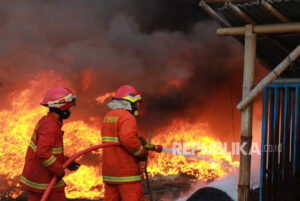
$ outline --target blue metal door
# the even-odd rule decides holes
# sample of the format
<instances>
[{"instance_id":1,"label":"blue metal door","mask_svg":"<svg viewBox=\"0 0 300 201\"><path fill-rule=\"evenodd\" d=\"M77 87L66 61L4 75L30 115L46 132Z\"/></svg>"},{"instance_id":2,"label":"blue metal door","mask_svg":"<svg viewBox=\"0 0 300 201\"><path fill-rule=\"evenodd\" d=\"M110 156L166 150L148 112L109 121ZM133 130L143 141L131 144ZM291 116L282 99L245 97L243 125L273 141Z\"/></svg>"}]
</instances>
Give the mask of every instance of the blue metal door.
<instances>
[{"instance_id":1,"label":"blue metal door","mask_svg":"<svg viewBox=\"0 0 300 201\"><path fill-rule=\"evenodd\" d=\"M270 84L264 89L263 96L263 108L262 131L262 146L260 182L260 201L293 201L300 200L300 163L300 148L299 119L300 84Z\"/></svg>"}]
</instances>

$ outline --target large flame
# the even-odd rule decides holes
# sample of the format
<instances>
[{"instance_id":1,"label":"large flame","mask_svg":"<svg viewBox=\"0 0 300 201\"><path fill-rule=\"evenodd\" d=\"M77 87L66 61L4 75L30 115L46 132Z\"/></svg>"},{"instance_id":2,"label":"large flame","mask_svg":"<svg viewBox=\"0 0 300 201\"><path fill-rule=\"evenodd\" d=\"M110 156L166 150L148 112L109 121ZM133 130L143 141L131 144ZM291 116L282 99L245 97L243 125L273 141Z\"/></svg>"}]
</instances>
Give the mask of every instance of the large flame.
<instances>
[{"instance_id":1,"label":"large flame","mask_svg":"<svg viewBox=\"0 0 300 201\"><path fill-rule=\"evenodd\" d=\"M34 128L39 118L47 113L47 109L40 106L32 108L27 105L24 101L33 94L31 90L26 90L17 96L12 98L12 108L9 110L4 110L0 111L0 131L2 135L0 146L0 162L1 182L0 193L8 197L17 198L22 192L19 188L18 182L23 168L26 151ZM104 193L101 191L102 181L99 175L99 167L88 167L83 164L75 174L71 174L65 177L65 179L67 186L66 191L69 198L81 197L86 198L100 198ZM101 143L101 135L99 130L87 125L82 121L78 121L68 123L63 126L63 130L65 131L64 140L66 155L72 155L72 154L89 147ZM100 158L100 152L96 152L96 156ZM95 188L96 186L100 188Z\"/></svg>"},{"instance_id":2,"label":"large flame","mask_svg":"<svg viewBox=\"0 0 300 201\"><path fill-rule=\"evenodd\" d=\"M24 163L25 154L35 125L40 118L47 113L47 108L39 106L32 106L32 101L33 97L42 97L37 91L41 91L40 82L33 81L30 88L18 93L11 93L9 97L11 104L8 108L0 111L0 130L1 134L0 143L0 192L0 196L16 198L22 193L18 183ZM234 164L231 160L231 156L221 151L222 153L206 155L205 157L213 160L198 160L181 156L175 156L165 153L158 154L156 153L151 154L149 164L148 170L153 178L157 177L182 174L192 176L192 180L203 180L207 181L224 175L229 172ZM103 185L100 167L101 149L88 156L83 156L79 160L82 165L75 173L68 173L64 179L67 185L66 192L68 198L79 198L98 199L103 196ZM172 142L197 142L204 143L206 147L210 142L214 142L215 138L207 137L210 132L206 128L205 124L189 124L185 122L174 121L174 123L163 129L155 131L155 136L152 143L161 144L166 147L172 147ZM82 121L75 121L64 124L63 129L65 132L64 138L65 150L65 154L69 156L79 151L94 145L101 143L101 136L100 129L87 124ZM225 162L231 165L224 167L221 165ZM203 157L203 150L196 154ZM38 80L44 79L40 74ZM43 86L45 88L50 86Z\"/></svg>"},{"instance_id":3,"label":"large flame","mask_svg":"<svg viewBox=\"0 0 300 201\"><path fill-rule=\"evenodd\" d=\"M210 137L211 134L207 125L202 123L197 123L193 124L181 121L174 120L172 124L165 129L157 130L158 133L153 140L153 144L162 144L164 147L177 148L183 156L175 156L168 153L155 154L150 156L149 172L153 176L158 174L166 176L169 175L177 175L182 174L192 176L190 180L201 180L208 181L223 176L232 170L238 163L232 161L232 156L225 151L214 138ZM187 147L185 157L184 154L184 146ZM192 152L193 148L195 152Z\"/></svg>"}]
</instances>

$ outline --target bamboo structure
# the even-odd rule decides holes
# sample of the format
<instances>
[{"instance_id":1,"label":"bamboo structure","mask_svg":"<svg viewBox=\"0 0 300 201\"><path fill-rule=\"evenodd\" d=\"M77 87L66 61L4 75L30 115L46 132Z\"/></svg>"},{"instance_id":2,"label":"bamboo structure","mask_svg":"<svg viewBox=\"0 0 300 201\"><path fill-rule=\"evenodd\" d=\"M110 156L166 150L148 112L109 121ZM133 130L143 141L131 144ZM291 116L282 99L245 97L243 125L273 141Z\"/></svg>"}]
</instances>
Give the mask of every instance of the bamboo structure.
<instances>
[{"instance_id":1,"label":"bamboo structure","mask_svg":"<svg viewBox=\"0 0 300 201\"><path fill-rule=\"evenodd\" d=\"M263 128L264 135L262 141L262 147L267 144L277 145L284 140L285 148L278 159L275 154L268 155L262 150L260 201L267 200L294 200L300 193L296 193L300 188L300 166L295 158L300 155L300 148L295 149L300 142L300 138L295 139L300 128L298 121L298 113L300 113L298 103L300 103L300 79L285 79L275 80L289 65L297 59L300 54L300 44L293 51L272 35L267 34L280 34L275 37L298 36L300 32L300 22L295 22L291 23L289 19L268 3L264 1L258 1L262 7L279 20L282 24L274 24L256 25L255 21L238 7L229 1L224 3L232 14L234 14L244 21L246 25L243 27L229 27L226 21L205 3L216 3L225 1L211 0L204 0L199 4L202 9L219 23L222 28L217 29L217 34L221 36L232 36L242 43L241 36L245 37L243 92L242 101L236 106L242 112L241 133L241 145L243 146L245 153L241 150L240 157L240 171L238 189L238 201L249 201L251 162L251 154L249 154L252 143L253 100L264 88L272 82L285 86L290 82L291 84L298 83L296 91L284 90L284 99L279 99L283 92L278 89L271 89L268 93L264 93L264 111L263 119L264 125L272 125L267 132L267 127ZM270 41L282 51L288 55L252 90L254 79L257 35ZM291 172L291 166L289 168L288 151L293 144L295 150L294 159L293 175L298 175L295 179L290 177L286 179ZM288 140L290 135L288 129L291 114L293 121L292 125L297 125L293 129L293 141L289 144ZM289 99L294 105L294 112L289 106ZM280 132L285 134L281 136L282 140L278 139L278 133L281 128ZM269 120L266 117L266 111L270 112ZM279 106L280 101L285 103L283 107ZM293 187L296 182L299 180L299 186ZM279 121L285 121L281 125L279 129ZM283 192L291 192L288 197ZM265 101L265 97L270 98L268 103ZM279 168L278 163L284 164ZM288 181L287 187L283 184ZM267 65L271 67L275 65ZM291 186L292 190L288 190Z\"/></svg>"},{"instance_id":2,"label":"bamboo structure","mask_svg":"<svg viewBox=\"0 0 300 201\"><path fill-rule=\"evenodd\" d=\"M203 1L202 0L199 4L200 7L209 15L217 21L220 25L220 26L224 28L229 27L229 26L224 19L219 16L216 12Z\"/></svg>"},{"instance_id":3,"label":"bamboo structure","mask_svg":"<svg viewBox=\"0 0 300 201\"><path fill-rule=\"evenodd\" d=\"M283 24L277 24L261 25L257 25L253 26L253 32L257 34L268 34L283 33L296 32L300 32L300 23L287 23ZM233 27L229 28L223 28L217 29L217 34L223 36L243 35L245 34L245 27Z\"/></svg>"},{"instance_id":4,"label":"bamboo structure","mask_svg":"<svg viewBox=\"0 0 300 201\"><path fill-rule=\"evenodd\" d=\"M290 22L290 20L282 14L268 3L266 1L262 1L261 4L262 6L278 19L282 22L286 23Z\"/></svg>"},{"instance_id":5,"label":"bamboo structure","mask_svg":"<svg viewBox=\"0 0 300 201\"><path fill-rule=\"evenodd\" d=\"M205 1L201 1L199 4L200 7L209 15L218 22L220 26L224 28L228 28L230 27L223 18L214 11L210 6L205 3ZM244 44L244 42L241 38L236 35L233 36L233 37L242 44ZM264 64L262 65L269 66L270 64L268 62L260 60L262 61L259 62ZM260 59L262 58L258 55L256 56ZM259 39L258 37L257 40Z\"/></svg>"},{"instance_id":6,"label":"bamboo structure","mask_svg":"<svg viewBox=\"0 0 300 201\"><path fill-rule=\"evenodd\" d=\"M233 4L229 1L230 2L226 2L225 5L231 9L246 22L249 24L253 24L252 25L256 24L254 20L253 20L247 15L239 8L235 5Z\"/></svg>"},{"instance_id":7,"label":"bamboo structure","mask_svg":"<svg viewBox=\"0 0 300 201\"><path fill-rule=\"evenodd\" d=\"M257 84L253 90L249 93L247 97L243 98L243 100L237 105L237 109L242 110L251 102L252 102L255 97L269 84L279 76L291 63L292 62L296 60L300 54L300 45L298 45L279 65L262 80Z\"/></svg>"},{"instance_id":8,"label":"bamboo structure","mask_svg":"<svg viewBox=\"0 0 300 201\"><path fill-rule=\"evenodd\" d=\"M249 201L250 197L249 190L250 192L250 181L251 159L251 155L248 154L250 150L252 143L252 131L253 107L250 103L242 112L241 137L241 146L246 142L246 146L244 146L245 154L241 151L240 156L240 173L238 191L238 201ZM245 42L244 65L243 92L243 97L247 97L254 83L255 67L256 43L256 35L252 31L252 25L246 25Z\"/></svg>"},{"instance_id":9,"label":"bamboo structure","mask_svg":"<svg viewBox=\"0 0 300 201\"><path fill-rule=\"evenodd\" d=\"M226 2L225 5L229 8L245 22L245 23L255 25L256 23L255 21L244 12L237 6L233 4L230 2ZM283 50L288 54L290 53L289 49L278 40L273 37L269 35L262 35L269 40L271 40L277 46ZM278 20L281 20L282 17L278 11L276 13L276 10L269 4L265 2L265 6L269 7L267 8L271 10L272 10L274 16L278 18L281 18Z\"/></svg>"}]
</instances>

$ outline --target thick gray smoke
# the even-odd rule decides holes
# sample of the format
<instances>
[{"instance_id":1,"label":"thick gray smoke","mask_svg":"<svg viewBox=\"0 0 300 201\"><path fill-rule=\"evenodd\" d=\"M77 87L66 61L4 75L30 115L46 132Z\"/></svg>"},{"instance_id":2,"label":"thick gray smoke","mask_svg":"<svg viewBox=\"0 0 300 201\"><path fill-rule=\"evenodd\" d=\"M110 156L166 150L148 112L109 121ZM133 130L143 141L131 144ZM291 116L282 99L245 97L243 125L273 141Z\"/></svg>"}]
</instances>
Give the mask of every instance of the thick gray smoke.
<instances>
[{"instance_id":1,"label":"thick gray smoke","mask_svg":"<svg viewBox=\"0 0 300 201\"><path fill-rule=\"evenodd\" d=\"M1 1L0 6L0 84L1 108L7 107L7 95L11 92L29 87L28 81L38 73L53 70L71 83L71 88L76 91L79 101L76 111L88 121L91 116L102 116L107 110L106 105L97 104L95 99L99 96L113 91L122 84L130 84L136 86L140 91L144 101L142 111L142 127L144 131L168 124L171 119L175 118L193 121L202 118L224 133L232 132L232 107L240 100L242 64L241 46L231 38L218 38L215 33L217 25L206 16L198 6L198 0L155 0L149 1L127 0L113 0L109 1L99 0L80 1L76 0L69 1L59 0L45 1ZM221 118L223 122L224 127L217 126ZM239 122L236 116L235 122Z\"/></svg>"}]
</instances>

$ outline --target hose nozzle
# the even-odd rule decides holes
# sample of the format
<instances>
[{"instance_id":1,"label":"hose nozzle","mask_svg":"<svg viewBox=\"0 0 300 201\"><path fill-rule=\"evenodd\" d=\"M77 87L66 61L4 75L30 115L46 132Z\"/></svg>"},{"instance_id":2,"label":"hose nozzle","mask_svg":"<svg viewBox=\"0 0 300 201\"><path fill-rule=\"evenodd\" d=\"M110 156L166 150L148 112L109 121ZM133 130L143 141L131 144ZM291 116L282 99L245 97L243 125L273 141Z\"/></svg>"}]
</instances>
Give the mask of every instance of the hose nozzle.
<instances>
[{"instance_id":1,"label":"hose nozzle","mask_svg":"<svg viewBox=\"0 0 300 201\"><path fill-rule=\"evenodd\" d=\"M145 143L144 148L147 150L154 151L159 153L162 152L163 147L160 145L146 144Z\"/></svg>"}]
</instances>

